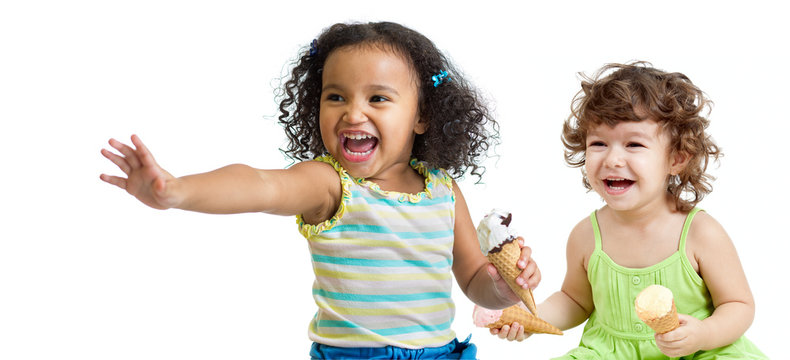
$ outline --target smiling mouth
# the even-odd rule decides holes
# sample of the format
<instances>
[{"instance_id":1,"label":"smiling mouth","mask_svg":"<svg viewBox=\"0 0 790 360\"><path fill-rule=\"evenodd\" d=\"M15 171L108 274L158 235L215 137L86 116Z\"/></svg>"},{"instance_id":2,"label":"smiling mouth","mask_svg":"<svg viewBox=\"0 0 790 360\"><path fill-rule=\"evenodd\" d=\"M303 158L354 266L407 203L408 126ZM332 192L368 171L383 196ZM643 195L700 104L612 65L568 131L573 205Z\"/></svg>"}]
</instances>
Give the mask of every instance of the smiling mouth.
<instances>
[{"instance_id":1,"label":"smiling mouth","mask_svg":"<svg viewBox=\"0 0 790 360\"><path fill-rule=\"evenodd\" d=\"M375 136L364 133L345 133L341 135L341 142L345 151L350 155L354 157L364 157L371 154L377 146L379 141Z\"/></svg>"},{"instance_id":2,"label":"smiling mouth","mask_svg":"<svg viewBox=\"0 0 790 360\"><path fill-rule=\"evenodd\" d=\"M627 179L621 178L614 178L610 179L605 179L603 180L607 188L615 191L624 190L632 185L635 181Z\"/></svg>"}]
</instances>

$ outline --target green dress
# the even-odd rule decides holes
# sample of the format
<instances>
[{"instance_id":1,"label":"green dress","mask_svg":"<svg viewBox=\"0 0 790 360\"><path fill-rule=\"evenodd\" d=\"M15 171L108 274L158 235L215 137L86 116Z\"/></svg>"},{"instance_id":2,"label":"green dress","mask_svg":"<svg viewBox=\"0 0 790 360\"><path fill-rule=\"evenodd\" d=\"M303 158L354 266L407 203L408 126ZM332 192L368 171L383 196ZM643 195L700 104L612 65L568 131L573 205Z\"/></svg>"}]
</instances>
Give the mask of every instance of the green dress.
<instances>
[{"instance_id":1,"label":"green dress","mask_svg":"<svg viewBox=\"0 0 790 360\"><path fill-rule=\"evenodd\" d=\"M655 343L653 331L637 317L634 307L635 298L642 289L653 284L660 284L672 290L678 313L683 313L702 319L709 317L714 309L710 294L703 280L696 272L688 260L685 249L687 233L694 216L700 209L695 208L688 215L684 224L677 252L657 264L644 268L626 268L615 263L602 249L602 242L595 211L590 215L595 237L595 248L590 258L587 272L592 291L594 309L585 326L579 347L556 359L671 359L659 351ZM679 359L768 359L748 340L743 336L730 345L708 351L701 351Z\"/></svg>"}]
</instances>

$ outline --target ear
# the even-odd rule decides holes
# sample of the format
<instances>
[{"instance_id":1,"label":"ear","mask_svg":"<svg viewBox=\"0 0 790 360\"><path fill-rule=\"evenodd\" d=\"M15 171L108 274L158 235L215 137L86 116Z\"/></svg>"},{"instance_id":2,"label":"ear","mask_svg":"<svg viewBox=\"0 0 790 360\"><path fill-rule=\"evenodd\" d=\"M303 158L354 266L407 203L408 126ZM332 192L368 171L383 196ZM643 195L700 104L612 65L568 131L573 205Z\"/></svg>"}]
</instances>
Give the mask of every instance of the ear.
<instances>
[{"instance_id":1,"label":"ear","mask_svg":"<svg viewBox=\"0 0 790 360\"><path fill-rule=\"evenodd\" d=\"M681 173L685 168L689 161L691 157L688 153L684 152L674 152L670 156L670 175L677 175Z\"/></svg>"},{"instance_id":2,"label":"ear","mask_svg":"<svg viewBox=\"0 0 790 360\"><path fill-rule=\"evenodd\" d=\"M428 122L425 118L420 117L415 125L414 130L415 134L419 135L423 134L427 131L428 127Z\"/></svg>"}]
</instances>

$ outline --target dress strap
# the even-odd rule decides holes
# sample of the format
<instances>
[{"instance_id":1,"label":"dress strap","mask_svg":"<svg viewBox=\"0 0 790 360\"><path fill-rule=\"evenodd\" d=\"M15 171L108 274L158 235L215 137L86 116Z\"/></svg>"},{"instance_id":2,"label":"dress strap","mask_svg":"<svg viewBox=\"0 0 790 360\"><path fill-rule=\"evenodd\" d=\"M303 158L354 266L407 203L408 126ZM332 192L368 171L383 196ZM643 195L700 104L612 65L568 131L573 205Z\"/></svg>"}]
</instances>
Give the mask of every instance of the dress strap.
<instances>
[{"instance_id":1,"label":"dress strap","mask_svg":"<svg viewBox=\"0 0 790 360\"><path fill-rule=\"evenodd\" d=\"M703 209L695 207L690 211L685 220L680 239L679 246L678 250L685 254L686 239L688 231L690 228L693 219L696 214Z\"/></svg>"},{"instance_id":2,"label":"dress strap","mask_svg":"<svg viewBox=\"0 0 790 360\"><path fill-rule=\"evenodd\" d=\"M600 231L596 215L596 210L593 210L590 216L590 219L592 224L595 240L595 250L602 250L602 244Z\"/></svg>"}]
</instances>

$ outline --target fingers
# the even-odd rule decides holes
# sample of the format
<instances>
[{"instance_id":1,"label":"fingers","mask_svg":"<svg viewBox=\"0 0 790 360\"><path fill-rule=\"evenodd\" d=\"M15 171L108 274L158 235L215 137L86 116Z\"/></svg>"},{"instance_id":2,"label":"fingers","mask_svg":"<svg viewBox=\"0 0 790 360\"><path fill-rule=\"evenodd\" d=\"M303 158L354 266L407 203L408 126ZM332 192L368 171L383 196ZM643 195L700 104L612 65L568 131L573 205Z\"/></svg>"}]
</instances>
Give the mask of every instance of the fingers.
<instances>
[{"instance_id":1,"label":"fingers","mask_svg":"<svg viewBox=\"0 0 790 360\"><path fill-rule=\"evenodd\" d=\"M155 166L156 164L152 154L143 143L140 138L136 135L132 135L131 140L133 144L137 150L136 152L138 156L140 163L144 166Z\"/></svg>"},{"instance_id":2,"label":"fingers","mask_svg":"<svg viewBox=\"0 0 790 360\"><path fill-rule=\"evenodd\" d=\"M126 184L126 179L120 177L107 175L105 174L101 174L100 177L101 180L113 185L120 187L118 188L126 189L127 185Z\"/></svg>"},{"instance_id":3,"label":"fingers","mask_svg":"<svg viewBox=\"0 0 790 360\"><path fill-rule=\"evenodd\" d=\"M526 279L526 283L530 289L535 289L540 282L541 278L541 274L538 268L536 263L534 261L530 261L527 266L522 273L522 277L529 274Z\"/></svg>"},{"instance_id":4,"label":"fingers","mask_svg":"<svg viewBox=\"0 0 790 360\"><path fill-rule=\"evenodd\" d=\"M135 152L136 151L129 146L114 139L110 139L109 142L110 146L119 151L125 158L131 169L139 168L140 164L139 160Z\"/></svg>"},{"instance_id":5,"label":"fingers","mask_svg":"<svg viewBox=\"0 0 790 360\"><path fill-rule=\"evenodd\" d=\"M520 243L522 243L521 255L518 261L517 265L523 272L517 277L516 282L524 288L535 289L541 280L541 275L536 263L532 260L531 255L532 250L527 246L523 246L523 239L519 237L518 239Z\"/></svg>"},{"instance_id":6,"label":"fingers","mask_svg":"<svg viewBox=\"0 0 790 360\"><path fill-rule=\"evenodd\" d=\"M486 265L486 269L489 275L493 281L497 281L501 279L501 276L494 265L490 263Z\"/></svg>"},{"instance_id":7,"label":"fingers","mask_svg":"<svg viewBox=\"0 0 790 360\"><path fill-rule=\"evenodd\" d=\"M101 153L104 157L108 159L121 169L127 176L131 172L131 168L127 162L124 157L119 156L112 152L102 148Z\"/></svg>"},{"instance_id":8,"label":"fingers","mask_svg":"<svg viewBox=\"0 0 790 360\"><path fill-rule=\"evenodd\" d=\"M526 337L524 331L524 327L518 323L514 321L510 326L506 325L502 327L499 333L496 335L502 339L506 339L509 341L523 341Z\"/></svg>"}]
</instances>

